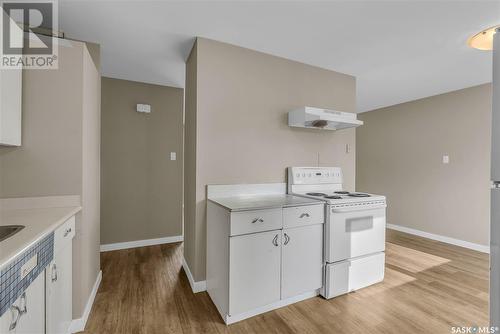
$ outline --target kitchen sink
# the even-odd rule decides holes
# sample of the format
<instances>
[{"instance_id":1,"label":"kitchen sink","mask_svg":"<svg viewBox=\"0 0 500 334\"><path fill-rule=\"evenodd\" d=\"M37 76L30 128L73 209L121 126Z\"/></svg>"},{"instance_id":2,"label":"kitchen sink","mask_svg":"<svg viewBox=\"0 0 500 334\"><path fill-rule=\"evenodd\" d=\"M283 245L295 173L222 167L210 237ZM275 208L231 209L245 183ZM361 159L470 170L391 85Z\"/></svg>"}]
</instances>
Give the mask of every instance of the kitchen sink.
<instances>
[{"instance_id":1,"label":"kitchen sink","mask_svg":"<svg viewBox=\"0 0 500 334\"><path fill-rule=\"evenodd\" d=\"M7 239L23 229L26 226L18 225L3 225L5 226L0 226L0 242Z\"/></svg>"}]
</instances>

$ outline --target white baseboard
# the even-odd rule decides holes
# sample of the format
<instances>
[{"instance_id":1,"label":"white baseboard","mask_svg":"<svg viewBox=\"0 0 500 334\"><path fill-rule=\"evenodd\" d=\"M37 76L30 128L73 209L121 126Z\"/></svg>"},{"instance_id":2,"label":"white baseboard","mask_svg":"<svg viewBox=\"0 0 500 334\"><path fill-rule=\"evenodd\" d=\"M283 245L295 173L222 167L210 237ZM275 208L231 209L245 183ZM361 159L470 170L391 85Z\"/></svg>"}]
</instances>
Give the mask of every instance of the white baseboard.
<instances>
[{"instance_id":1,"label":"white baseboard","mask_svg":"<svg viewBox=\"0 0 500 334\"><path fill-rule=\"evenodd\" d=\"M227 325L249 318L254 316L260 314L279 308L295 303L300 301L318 296L320 290L316 290L304 293L297 296L292 297L270 304L260 307L250 311L235 315L231 316L227 315L222 315Z\"/></svg>"},{"instance_id":2,"label":"white baseboard","mask_svg":"<svg viewBox=\"0 0 500 334\"><path fill-rule=\"evenodd\" d=\"M73 319L70 326L70 333L76 333L80 332L84 330L94 302L96 295L102 279L102 271L99 272L92 290L84 310L82 317L77 319Z\"/></svg>"},{"instance_id":3,"label":"white baseboard","mask_svg":"<svg viewBox=\"0 0 500 334\"><path fill-rule=\"evenodd\" d=\"M196 282L193 277L188 265L184 257L182 259L182 265L186 274L192 290L194 294L195 293L206 291L206 281L200 281Z\"/></svg>"},{"instance_id":4,"label":"white baseboard","mask_svg":"<svg viewBox=\"0 0 500 334\"><path fill-rule=\"evenodd\" d=\"M116 243L110 244L104 244L100 246L100 251L102 252L118 250L133 248L149 246L155 245L172 243L179 242L183 242L183 237L182 235L176 236L160 238L133 241Z\"/></svg>"},{"instance_id":5,"label":"white baseboard","mask_svg":"<svg viewBox=\"0 0 500 334\"><path fill-rule=\"evenodd\" d=\"M490 247L486 245L477 244L462 240L430 233L398 225L386 224L387 228L414 235L454 245L474 250L485 253L490 253Z\"/></svg>"}]
</instances>

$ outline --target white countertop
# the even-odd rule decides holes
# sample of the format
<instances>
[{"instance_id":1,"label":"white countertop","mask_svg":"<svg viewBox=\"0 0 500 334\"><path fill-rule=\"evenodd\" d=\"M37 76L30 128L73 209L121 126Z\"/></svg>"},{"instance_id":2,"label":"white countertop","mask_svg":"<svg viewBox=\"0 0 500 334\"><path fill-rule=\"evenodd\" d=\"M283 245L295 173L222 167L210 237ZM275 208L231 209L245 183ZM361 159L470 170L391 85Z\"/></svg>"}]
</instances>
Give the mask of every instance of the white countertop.
<instances>
[{"instance_id":1,"label":"white countertop","mask_svg":"<svg viewBox=\"0 0 500 334\"><path fill-rule=\"evenodd\" d=\"M306 205L319 204L324 204L324 201L308 198L284 194L270 194L266 195L237 196L214 198L207 199L231 211L240 211L277 208Z\"/></svg>"},{"instance_id":2,"label":"white countertop","mask_svg":"<svg viewBox=\"0 0 500 334\"><path fill-rule=\"evenodd\" d=\"M0 241L0 268L9 262L28 248L56 229L68 219L77 213L81 210L81 206L70 206L66 207L33 208L21 209L0 209L0 225L24 225L25 228L11 237L3 241Z\"/></svg>"}]
</instances>

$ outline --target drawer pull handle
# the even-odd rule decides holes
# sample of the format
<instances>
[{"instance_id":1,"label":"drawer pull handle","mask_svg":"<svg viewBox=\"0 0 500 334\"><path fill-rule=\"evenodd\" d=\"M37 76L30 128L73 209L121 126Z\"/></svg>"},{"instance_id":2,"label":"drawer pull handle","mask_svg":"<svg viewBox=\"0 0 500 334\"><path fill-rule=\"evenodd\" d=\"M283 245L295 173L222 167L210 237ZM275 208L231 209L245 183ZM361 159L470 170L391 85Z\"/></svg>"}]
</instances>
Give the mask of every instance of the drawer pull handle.
<instances>
[{"instance_id":1,"label":"drawer pull handle","mask_svg":"<svg viewBox=\"0 0 500 334\"><path fill-rule=\"evenodd\" d=\"M274 237L272 242L274 246L278 247L278 239L277 241L278 237L278 234L276 234L275 237Z\"/></svg>"},{"instance_id":2,"label":"drawer pull handle","mask_svg":"<svg viewBox=\"0 0 500 334\"><path fill-rule=\"evenodd\" d=\"M290 240L290 236L286 233L284 235L285 238L284 245L287 245L288 244Z\"/></svg>"},{"instance_id":3,"label":"drawer pull handle","mask_svg":"<svg viewBox=\"0 0 500 334\"><path fill-rule=\"evenodd\" d=\"M309 218L311 216L307 213L302 213L299 218L304 218L305 217Z\"/></svg>"},{"instance_id":4,"label":"drawer pull handle","mask_svg":"<svg viewBox=\"0 0 500 334\"><path fill-rule=\"evenodd\" d=\"M72 232L72 228L70 228L66 230L64 234L64 237L67 237L68 234Z\"/></svg>"},{"instance_id":5,"label":"drawer pull handle","mask_svg":"<svg viewBox=\"0 0 500 334\"><path fill-rule=\"evenodd\" d=\"M260 218L255 218L251 223L253 224L259 222L261 223L265 221L263 219L259 217Z\"/></svg>"}]
</instances>

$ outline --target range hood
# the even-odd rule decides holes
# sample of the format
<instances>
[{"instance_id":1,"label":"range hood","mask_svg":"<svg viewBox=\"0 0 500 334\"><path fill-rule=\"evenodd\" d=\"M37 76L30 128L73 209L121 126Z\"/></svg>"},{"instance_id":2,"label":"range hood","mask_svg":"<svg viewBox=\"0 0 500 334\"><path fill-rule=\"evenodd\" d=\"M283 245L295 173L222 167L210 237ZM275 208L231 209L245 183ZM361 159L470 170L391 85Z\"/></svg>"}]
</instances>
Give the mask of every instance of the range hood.
<instances>
[{"instance_id":1,"label":"range hood","mask_svg":"<svg viewBox=\"0 0 500 334\"><path fill-rule=\"evenodd\" d=\"M288 125L292 127L311 128L329 130L336 130L355 127L363 124L363 122L357 119L357 114L353 113L331 110L306 106L289 112L288 115Z\"/></svg>"}]
</instances>

